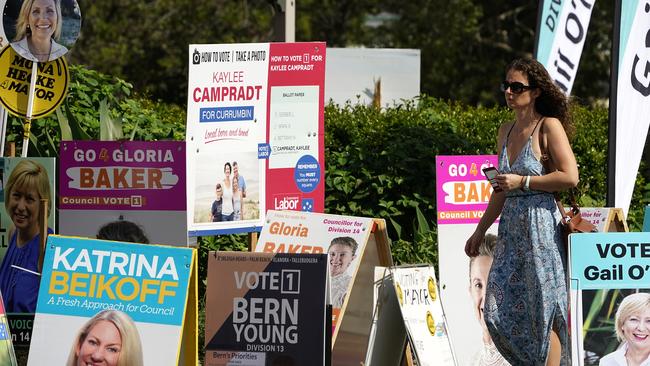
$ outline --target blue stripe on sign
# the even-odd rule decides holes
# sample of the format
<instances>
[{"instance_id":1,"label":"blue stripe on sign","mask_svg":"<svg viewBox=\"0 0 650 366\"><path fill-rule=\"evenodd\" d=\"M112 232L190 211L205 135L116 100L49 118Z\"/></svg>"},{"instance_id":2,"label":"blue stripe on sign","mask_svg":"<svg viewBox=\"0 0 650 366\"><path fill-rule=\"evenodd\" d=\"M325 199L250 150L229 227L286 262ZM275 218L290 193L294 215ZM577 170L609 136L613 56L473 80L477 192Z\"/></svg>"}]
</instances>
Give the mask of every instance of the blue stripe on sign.
<instances>
[{"instance_id":1,"label":"blue stripe on sign","mask_svg":"<svg viewBox=\"0 0 650 366\"><path fill-rule=\"evenodd\" d=\"M636 14L640 9L638 8L639 4L638 0L633 0L627 1L621 3L620 33L619 50L619 71L622 67L623 61L628 44L629 35L633 27ZM637 42L640 40L635 40L633 41Z\"/></svg>"},{"instance_id":2,"label":"blue stripe on sign","mask_svg":"<svg viewBox=\"0 0 650 366\"><path fill-rule=\"evenodd\" d=\"M564 12L568 6L566 1L562 4L558 5L556 1L549 0L545 0L540 3L540 6L543 6L542 16L540 20L539 30L538 45L536 59L548 69L550 65L548 65L550 57L550 53L555 39L557 37L560 19L562 19L562 12ZM559 5L560 9L556 9Z\"/></svg>"},{"instance_id":3,"label":"blue stripe on sign","mask_svg":"<svg viewBox=\"0 0 650 366\"><path fill-rule=\"evenodd\" d=\"M237 121L254 120L254 106L236 106L234 107L224 107L204 108L200 108L199 115L199 120L201 123L206 122L208 123L213 122L224 122Z\"/></svg>"}]
</instances>

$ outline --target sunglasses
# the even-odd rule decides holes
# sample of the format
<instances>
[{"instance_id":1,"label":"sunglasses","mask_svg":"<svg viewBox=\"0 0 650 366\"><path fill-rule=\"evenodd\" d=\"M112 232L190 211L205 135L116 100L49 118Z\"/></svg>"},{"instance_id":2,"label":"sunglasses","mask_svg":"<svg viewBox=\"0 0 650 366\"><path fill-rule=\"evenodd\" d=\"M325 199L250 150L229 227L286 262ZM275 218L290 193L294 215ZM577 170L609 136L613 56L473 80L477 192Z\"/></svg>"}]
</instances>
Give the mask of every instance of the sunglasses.
<instances>
[{"instance_id":1,"label":"sunglasses","mask_svg":"<svg viewBox=\"0 0 650 366\"><path fill-rule=\"evenodd\" d=\"M511 92L515 94L519 94L527 90L533 89L534 87L535 86L525 85L520 82L513 82L503 81L500 86L500 91L504 92L509 89L510 89Z\"/></svg>"}]
</instances>

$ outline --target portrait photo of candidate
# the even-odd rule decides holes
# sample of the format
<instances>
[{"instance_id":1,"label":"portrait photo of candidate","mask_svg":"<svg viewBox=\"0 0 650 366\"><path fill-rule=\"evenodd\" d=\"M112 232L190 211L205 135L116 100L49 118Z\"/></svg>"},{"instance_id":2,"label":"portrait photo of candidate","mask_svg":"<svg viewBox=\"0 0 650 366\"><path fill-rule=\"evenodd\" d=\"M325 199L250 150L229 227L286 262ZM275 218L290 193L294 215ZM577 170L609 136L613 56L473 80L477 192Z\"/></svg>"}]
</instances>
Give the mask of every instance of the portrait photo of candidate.
<instances>
[{"instance_id":1,"label":"portrait photo of candidate","mask_svg":"<svg viewBox=\"0 0 650 366\"><path fill-rule=\"evenodd\" d=\"M34 160L22 159L16 165L11 172L4 188L4 201L7 214L11 220L12 226L9 230L8 240L9 244L0 266L0 289L3 295L6 312L31 313L35 312L39 288L41 267L39 269L40 243L40 235L39 220L41 199L46 199L51 204L53 197L48 173L45 167ZM48 228L48 233L54 232ZM50 209L47 216L51 215Z\"/></svg>"},{"instance_id":2,"label":"portrait photo of candidate","mask_svg":"<svg viewBox=\"0 0 650 366\"><path fill-rule=\"evenodd\" d=\"M486 325L484 317L484 311L486 288L489 274L492 264L497 238L495 234L486 234L478 249L478 255L469 258L469 290L472 301L475 317L482 329L482 346L479 352L473 356L472 366L505 366L510 365L499 352L493 342Z\"/></svg>"},{"instance_id":3,"label":"portrait photo of candidate","mask_svg":"<svg viewBox=\"0 0 650 366\"><path fill-rule=\"evenodd\" d=\"M356 253L358 248L358 244L354 238L350 237L337 237L332 240L328 249L328 256L330 280L330 295L331 303L334 308L342 308L352 276L349 269L356 258Z\"/></svg>"},{"instance_id":4,"label":"portrait photo of candidate","mask_svg":"<svg viewBox=\"0 0 650 366\"><path fill-rule=\"evenodd\" d=\"M604 366L629 366L633 365L650 366L650 293L638 292L626 296L620 303L616 312L614 324L615 328L616 339L620 342L616 350L603 356L600 360L599 365Z\"/></svg>"},{"instance_id":5,"label":"portrait photo of candidate","mask_svg":"<svg viewBox=\"0 0 650 366\"><path fill-rule=\"evenodd\" d=\"M66 54L78 37L81 24L81 12L76 0L8 0L5 5L3 19L3 25L6 36L11 42L11 46L17 54L29 60L39 62L47 62L55 60Z\"/></svg>"},{"instance_id":6,"label":"portrait photo of candidate","mask_svg":"<svg viewBox=\"0 0 650 366\"><path fill-rule=\"evenodd\" d=\"M135 324L129 316L121 311L109 309L101 311L87 321L79 331L71 348L66 366L104 365L109 366L144 366L142 346L139 333Z\"/></svg>"},{"instance_id":7,"label":"portrait photo of candidate","mask_svg":"<svg viewBox=\"0 0 650 366\"><path fill-rule=\"evenodd\" d=\"M650 289L645 288L619 289L607 288L605 289L586 289L581 291L579 306L581 307L581 315L582 331L578 333L577 341L582 347L581 358L584 366L610 365L627 365L638 364L634 361L630 362L627 356L632 356L637 360L639 365L650 366L650 347L643 346L648 341L644 334L648 324L641 321L647 308L650 309ZM634 329L629 328L634 325Z\"/></svg>"}]
</instances>

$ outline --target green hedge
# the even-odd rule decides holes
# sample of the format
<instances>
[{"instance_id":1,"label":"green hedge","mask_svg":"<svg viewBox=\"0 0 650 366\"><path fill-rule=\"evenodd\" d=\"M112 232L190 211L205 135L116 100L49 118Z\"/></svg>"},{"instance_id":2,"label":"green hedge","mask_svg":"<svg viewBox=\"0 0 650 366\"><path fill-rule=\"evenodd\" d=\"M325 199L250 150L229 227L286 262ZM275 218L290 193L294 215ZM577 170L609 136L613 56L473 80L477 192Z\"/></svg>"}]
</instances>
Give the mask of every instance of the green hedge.
<instances>
[{"instance_id":1,"label":"green hedge","mask_svg":"<svg viewBox=\"0 0 650 366\"><path fill-rule=\"evenodd\" d=\"M70 65L71 80L67 97L62 106L54 113L47 117L34 120L32 124L29 151L29 156L57 156L62 135L61 120L66 120L75 139L100 140L100 120L107 119L121 125L126 137L132 136L136 140L154 141L159 140L185 140L185 109L178 106L166 104L159 101L153 101L143 96L133 96L132 85L123 80L106 75L79 65ZM18 155L20 155L22 143L23 120L14 116L9 116L6 140L16 142ZM102 103L107 107L102 111Z\"/></svg>"},{"instance_id":2,"label":"green hedge","mask_svg":"<svg viewBox=\"0 0 650 366\"><path fill-rule=\"evenodd\" d=\"M513 118L512 112L504 108L478 108L423 96L418 100L383 110L357 105L328 105L325 110L325 157L326 176L325 209L329 213L385 218L389 224L389 235L393 241L391 249L396 263L437 263L435 192L435 155L496 154L496 134L500 124ZM121 125L125 135L135 139L151 141L168 139L183 140L185 135L185 109L132 94L132 86L127 82L78 66L71 66L71 85L66 103L57 114L33 122L29 156L57 156L63 121L67 121L74 138L98 139L101 121L112 120ZM607 110L599 107L589 108L577 106L574 111L577 132L572 144L580 169L581 205L601 207L605 204L607 165ZM203 301L207 271L207 255L209 250L246 250L246 235L226 235L199 240L200 297ZM643 217L643 205L650 203L650 169L646 164L647 155L642 162L628 217L630 230L639 230ZM7 135L8 141L19 141L22 135L22 120L10 117ZM202 326L198 335L203 336Z\"/></svg>"},{"instance_id":3,"label":"green hedge","mask_svg":"<svg viewBox=\"0 0 650 366\"><path fill-rule=\"evenodd\" d=\"M422 222L417 220L417 212L421 210L435 236L435 155L495 154L497 130L501 123L514 119L512 112L503 107L477 108L423 96L419 101L383 110L357 105L328 105L325 111L326 181L326 211L330 213L380 217L388 220L391 238L398 239L392 250L398 262L421 262L425 259L435 263L435 237L423 236ZM606 108L575 106L574 111L576 130L572 145L580 169L580 204L584 206L605 206L606 196L608 115ZM631 230L639 230L642 223L643 205L650 202L650 179L647 168L642 161L641 173L638 177L628 221Z\"/></svg>"},{"instance_id":4,"label":"green hedge","mask_svg":"<svg viewBox=\"0 0 650 366\"><path fill-rule=\"evenodd\" d=\"M393 255L398 263L419 262L436 262L435 191L435 155L495 154L495 135L500 124L514 117L509 110L501 107L481 108L423 96L416 101L381 110L361 105L328 105L325 110L326 212L331 213L385 218L389 224L389 234L393 241ZM138 140L185 139L185 110L181 107L150 100L144 96L133 96L130 83L85 68L72 65L70 90L65 104L57 114L33 122L30 156L56 156L61 138L60 119L68 121L73 135L98 140L100 120L112 119L121 124L124 134ZM605 205L607 164L607 109L599 107L589 108L578 106L573 110L577 131L572 144L580 169L581 205L586 206L601 206ZM643 205L650 203L650 168L645 163L647 155L640 169L628 219L631 230L638 230L642 223ZM234 248L245 247L243 237L202 240L203 249ZM8 141L19 141L22 131L22 120L11 116L7 135Z\"/></svg>"}]
</instances>

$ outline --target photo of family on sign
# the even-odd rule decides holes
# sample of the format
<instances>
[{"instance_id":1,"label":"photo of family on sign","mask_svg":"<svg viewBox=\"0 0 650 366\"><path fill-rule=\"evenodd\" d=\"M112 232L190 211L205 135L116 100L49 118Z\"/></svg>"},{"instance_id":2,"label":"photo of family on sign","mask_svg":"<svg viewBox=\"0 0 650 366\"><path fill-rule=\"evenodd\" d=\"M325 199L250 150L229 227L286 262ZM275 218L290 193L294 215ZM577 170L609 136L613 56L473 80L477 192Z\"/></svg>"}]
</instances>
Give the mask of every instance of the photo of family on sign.
<instances>
[{"instance_id":1,"label":"photo of family on sign","mask_svg":"<svg viewBox=\"0 0 650 366\"><path fill-rule=\"evenodd\" d=\"M197 161L197 177L195 185L195 192L194 223L223 223L250 220L259 218L259 163L255 154L242 153L226 159L215 159L214 156L200 155Z\"/></svg>"},{"instance_id":2,"label":"photo of family on sign","mask_svg":"<svg viewBox=\"0 0 650 366\"><path fill-rule=\"evenodd\" d=\"M216 197L211 206L210 218L212 222L229 221L237 221L242 220L245 210L245 205L241 204L246 196L246 182L244 177L239 174L239 169L237 161L233 161L231 165L230 161L224 164L224 178L219 182L217 182L215 187Z\"/></svg>"}]
</instances>

